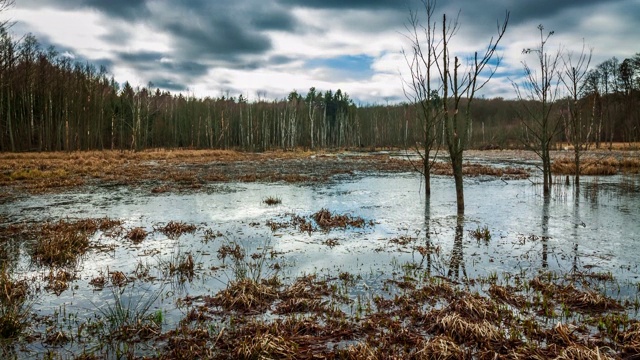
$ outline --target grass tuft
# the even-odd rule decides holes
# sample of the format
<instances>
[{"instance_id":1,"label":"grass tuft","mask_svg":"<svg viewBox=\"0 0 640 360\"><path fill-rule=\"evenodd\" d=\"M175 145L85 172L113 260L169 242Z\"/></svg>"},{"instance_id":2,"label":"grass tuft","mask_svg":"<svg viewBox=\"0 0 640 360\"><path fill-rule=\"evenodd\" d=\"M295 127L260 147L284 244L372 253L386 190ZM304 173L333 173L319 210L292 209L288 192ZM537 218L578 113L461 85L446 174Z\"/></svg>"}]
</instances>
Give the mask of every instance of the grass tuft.
<instances>
[{"instance_id":1,"label":"grass tuft","mask_svg":"<svg viewBox=\"0 0 640 360\"><path fill-rule=\"evenodd\" d=\"M175 239L186 233L193 233L198 229L195 225L182 222L178 221L171 221L164 226L156 229L171 239Z\"/></svg>"},{"instance_id":2,"label":"grass tuft","mask_svg":"<svg viewBox=\"0 0 640 360\"><path fill-rule=\"evenodd\" d=\"M478 241L490 242L491 238L491 234L489 229L487 225L481 228L478 226L475 230L471 230L470 229L469 234Z\"/></svg>"},{"instance_id":3,"label":"grass tuft","mask_svg":"<svg viewBox=\"0 0 640 360\"><path fill-rule=\"evenodd\" d=\"M272 206L277 205L282 203L282 201L280 198L271 196L264 199L263 202L264 203L270 206Z\"/></svg>"}]
</instances>

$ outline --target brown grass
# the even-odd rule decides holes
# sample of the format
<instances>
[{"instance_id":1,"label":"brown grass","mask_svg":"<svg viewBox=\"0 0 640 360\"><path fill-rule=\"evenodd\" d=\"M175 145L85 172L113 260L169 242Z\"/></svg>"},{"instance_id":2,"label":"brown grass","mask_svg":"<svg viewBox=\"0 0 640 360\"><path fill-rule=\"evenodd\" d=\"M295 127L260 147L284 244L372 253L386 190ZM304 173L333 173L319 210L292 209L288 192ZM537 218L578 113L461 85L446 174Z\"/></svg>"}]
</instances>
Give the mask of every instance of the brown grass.
<instances>
[{"instance_id":1,"label":"brown grass","mask_svg":"<svg viewBox=\"0 0 640 360\"><path fill-rule=\"evenodd\" d=\"M89 219L72 222L61 220L55 223L46 223L42 227L32 251L32 257L39 262L45 265L52 266L64 266L74 263L78 257L85 253L89 247L89 237L97 231L99 224L96 220Z\"/></svg>"},{"instance_id":2,"label":"brown grass","mask_svg":"<svg viewBox=\"0 0 640 360\"><path fill-rule=\"evenodd\" d=\"M282 201L280 198L271 196L266 198L262 201L267 205L272 206L277 205L282 203Z\"/></svg>"},{"instance_id":3,"label":"brown grass","mask_svg":"<svg viewBox=\"0 0 640 360\"><path fill-rule=\"evenodd\" d=\"M147 237L148 233L144 228L139 227L135 227L128 231L125 237L135 243L139 243L141 242Z\"/></svg>"},{"instance_id":4,"label":"brown grass","mask_svg":"<svg viewBox=\"0 0 640 360\"><path fill-rule=\"evenodd\" d=\"M341 153L332 153L296 151L273 151L261 153L250 153L227 150L172 150L156 149L137 152L104 151L33 153L0 153L0 185L31 193L56 192L85 184L105 183L125 185L145 185L152 183L148 188L153 194L174 191L198 191L208 182L244 181L246 182L263 181L273 182L282 181L293 183L326 181L335 174L351 174L357 171L381 171L386 172L411 171L413 168L409 161L384 155L361 154L345 156ZM520 178L529 176L521 169L500 169L479 165L465 164L465 174L470 176L485 175ZM450 164L438 162L434 168L434 174L450 174ZM265 167L265 160L273 162L273 166Z\"/></svg>"},{"instance_id":5,"label":"brown grass","mask_svg":"<svg viewBox=\"0 0 640 360\"><path fill-rule=\"evenodd\" d=\"M28 317L30 314L24 305L30 292L29 283L25 280L15 280L11 278L7 269L3 266L0 270L0 339L11 339L20 335L23 331L29 322ZM3 350L0 346L0 351Z\"/></svg>"},{"instance_id":6,"label":"brown grass","mask_svg":"<svg viewBox=\"0 0 640 360\"><path fill-rule=\"evenodd\" d=\"M311 218L316 222L318 226L324 230L329 230L333 228L346 228L347 226L351 227L360 228L364 227L365 223L364 219L357 217L353 217L349 215L332 214L329 210L325 209L321 209L321 210L311 215Z\"/></svg>"},{"instance_id":7,"label":"brown grass","mask_svg":"<svg viewBox=\"0 0 640 360\"><path fill-rule=\"evenodd\" d=\"M439 335L426 342L423 348L418 353L421 359L436 360L455 360L463 358L464 352L462 348L454 341L450 337L443 335Z\"/></svg>"},{"instance_id":8,"label":"brown grass","mask_svg":"<svg viewBox=\"0 0 640 360\"><path fill-rule=\"evenodd\" d=\"M248 278L231 282L226 289L217 294L216 296L209 298L208 304L218 306L227 311L232 311L244 313L263 311L270 306L273 301L277 298L277 291L271 287Z\"/></svg>"},{"instance_id":9,"label":"brown grass","mask_svg":"<svg viewBox=\"0 0 640 360\"><path fill-rule=\"evenodd\" d=\"M69 283L77 278L75 275L67 271L60 269L56 270L58 271L50 270L49 274L44 278L47 280L47 284L45 287L45 289L54 293L59 296L63 292L68 289Z\"/></svg>"},{"instance_id":10,"label":"brown grass","mask_svg":"<svg viewBox=\"0 0 640 360\"><path fill-rule=\"evenodd\" d=\"M9 273L7 269L3 266L0 270L0 303L2 306L6 306L24 301L29 289L28 282L25 280L16 281L11 278Z\"/></svg>"},{"instance_id":11,"label":"brown grass","mask_svg":"<svg viewBox=\"0 0 640 360\"><path fill-rule=\"evenodd\" d=\"M543 281L540 277L536 277L529 282L530 286L560 303L564 304L572 310L582 313L599 313L616 310L622 310L624 307L617 301L605 296L598 292L590 289L578 289L572 284L559 284Z\"/></svg>"},{"instance_id":12,"label":"brown grass","mask_svg":"<svg viewBox=\"0 0 640 360\"><path fill-rule=\"evenodd\" d=\"M198 229L195 225L177 221L171 221L164 226L156 228L157 231L159 231L168 237L173 239L177 238L186 233L193 233Z\"/></svg>"},{"instance_id":13,"label":"brown grass","mask_svg":"<svg viewBox=\"0 0 640 360\"><path fill-rule=\"evenodd\" d=\"M264 333L257 336L250 336L237 347L234 353L234 357L237 359L297 359L298 349L298 345L295 343L280 336L272 335L268 333Z\"/></svg>"},{"instance_id":14,"label":"brown grass","mask_svg":"<svg viewBox=\"0 0 640 360\"><path fill-rule=\"evenodd\" d=\"M624 155L620 156L595 156L591 155L581 158L580 175L614 175L620 172L625 173L640 173L640 157L629 157ZM573 157L560 157L555 159L552 164L552 172L556 174L567 175L571 175L575 174L575 165Z\"/></svg>"}]
</instances>

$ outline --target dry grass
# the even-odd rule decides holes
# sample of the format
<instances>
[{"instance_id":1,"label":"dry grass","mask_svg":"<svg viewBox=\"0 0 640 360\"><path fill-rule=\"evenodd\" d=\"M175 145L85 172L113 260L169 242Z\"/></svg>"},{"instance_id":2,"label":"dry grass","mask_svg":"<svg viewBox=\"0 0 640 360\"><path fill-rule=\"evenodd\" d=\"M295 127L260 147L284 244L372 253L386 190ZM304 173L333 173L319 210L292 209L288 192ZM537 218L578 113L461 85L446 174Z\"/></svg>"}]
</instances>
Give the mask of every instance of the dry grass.
<instances>
[{"instance_id":1,"label":"dry grass","mask_svg":"<svg viewBox=\"0 0 640 360\"><path fill-rule=\"evenodd\" d=\"M418 353L420 359L436 360L455 360L463 358L464 352L462 348L454 341L449 336L439 335L426 342L423 348Z\"/></svg>"},{"instance_id":2,"label":"dry grass","mask_svg":"<svg viewBox=\"0 0 640 360\"><path fill-rule=\"evenodd\" d=\"M625 332L620 335L620 341L623 345L623 354L627 355L631 355L640 354L640 321L634 321L629 328Z\"/></svg>"},{"instance_id":3,"label":"dry grass","mask_svg":"<svg viewBox=\"0 0 640 360\"><path fill-rule=\"evenodd\" d=\"M267 205L272 206L277 205L282 203L282 201L280 198L271 196L266 198L262 201Z\"/></svg>"},{"instance_id":4,"label":"dry grass","mask_svg":"<svg viewBox=\"0 0 640 360\"><path fill-rule=\"evenodd\" d=\"M465 162L463 165L463 175L468 177L489 176L500 177L506 179L525 179L530 177L530 173L526 170L522 168L510 167L499 168L480 164ZM444 175L453 176L453 171L451 165L447 162L435 162L431 168L432 174L439 175Z\"/></svg>"},{"instance_id":5,"label":"dry grass","mask_svg":"<svg viewBox=\"0 0 640 360\"><path fill-rule=\"evenodd\" d=\"M163 347L156 358L312 359L545 359L610 359L627 358L638 353L640 342L640 323L632 321L620 325L615 332L606 333L539 315L528 316L524 308L540 306L533 304L541 292L562 290L568 287L562 278L532 281L531 288L492 284L489 297L474 293L443 278L431 278L424 283L420 280L391 281L386 283L386 296L374 296L375 307L366 307L350 315L337 309L340 304L354 304L344 299L335 286L357 286L347 274L341 274L333 280L320 280L314 276L302 276L283 289L278 281L272 285L247 279L232 282L216 295L189 299L189 305L202 301L201 305L187 312L180 328L161 335ZM596 323L600 315L594 314Z\"/></svg>"},{"instance_id":6,"label":"dry grass","mask_svg":"<svg viewBox=\"0 0 640 360\"><path fill-rule=\"evenodd\" d=\"M640 173L640 158L636 157L629 157L624 155L614 156L595 156L592 155L581 158L580 175L614 175L620 172L625 173ZM575 165L573 157L561 157L554 160L552 164L552 172L556 174L569 175L575 174Z\"/></svg>"},{"instance_id":7,"label":"dry grass","mask_svg":"<svg viewBox=\"0 0 640 360\"><path fill-rule=\"evenodd\" d=\"M239 359L298 359L298 345L295 343L280 336L272 335L268 333L264 333L257 336L251 336L246 338L234 351L234 358Z\"/></svg>"},{"instance_id":8,"label":"dry grass","mask_svg":"<svg viewBox=\"0 0 640 360\"><path fill-rule=\"evenodd\" d=\"M601 313L609 311L615 311L625 309L618 301L605 296L598 292L587 288L583 289L578 289L572 284L559 284L543 281L540 277L536 277L529 282L531 287L561 304L565 304L570 310L582 313Z\"/></svg>"},{"instance_id":9,"label":"dry grass","mask_svg":"<svg viewBox=\"0 0 640 360\"><path fill-rule=\"evenodd\" d=\"M178 256L175 263L170 261L169 268L169 274L179 274L188 278L192 278L195 274L195 263L192 254L187 254L183 256Z\"/></svg>"},{"instance_id":10,"label":"dry grass","mask_svg":"<svg viewBox=\"0 0 640 360\"><path fill-rule=\"evenodd\" d=\"M270 306L272 302L276 299L278 295L276 289L248 278L231 282L226 289L217 294L216 296L209 298L208 304L218 306L227 311L233 311L243 313L258 312L263 311Z\"/></svg>"},{"instance_id":11,"label":"dry grass","mask_svg":"<svg viewBox=\"0 0 640 360\"><path fill-rule=\"evenodd\" d=\"M49 266L64 266L74 263L78 257L85 253L89 247L89 239L95 232L98 228L98 224L94 221L90 219L73 222L68 222L62 219L56 223L48 223L43 225L32 251L32 257L40 263Z\"/></svg>"},{"instance_id":12,"label":"dry grass","mask_svg":"<svg viewBox=\"0 0 640 360\"><path fill-rule=\"evenodd\" d=\"M135 243L139 243L141 242L147 237L148 233L144 228L139 227L135 227L128 231L125 237Z\"/></svg>"},{"instance_id":13,"label":"dry grass","mask_svg":"<svg viewBox=\"0 0 640 360\"><path fill-rule=\"evenodd\" d=\"M59 296L63 292L68 289L69 283L77 278L75 275L67 271L60 269L56 270L58 271L50 270L49 274L44 278L47 282L45 289L54 293Z\"/></svg>"},{"instance_id":14,"label":"dry grass","mask_svg":"<svg viewBox=\"0 0 640 360\"><path fill-rule=\"evenodd\" d=\"M138 152L105 151L33 153L0 153L0 185L31 193L56 192L85 184L106 183L148 185L151 193L161 193L173 191L196 191L204 188L208 182L242 181L246 182L263 181L273 182L282 181L292 183L325 181L335 174L351 174L357 171L405 172L414 169L409 161L384 155L361 154L345 156L341 153L331 153L296 151L273 151L261 153L250 153L227 150L171 150L157 149ZM513 178L529 177L525 170L519 169L501 169L465 163L465 172L468 176L485 175ZM449 174L451 166L446 163L436 163L434 174ZM264 166L266 159L271 163L268 167Z\"/></svg>"},{"instance_id":15,"label":"dry grass","mask_svg":"<svg viewBox=\"0 0 640 360\"><path fill-rule=\"evenodd\" d=\"M168 237L173 239L177 238L186 233L193 233L198 229L195 225L182 222L178 221L171 221L164 226L156 228L157 231L159 231Z\"/></svg>"},{"instance_id":16,"label":"dry grass","mask_svg":"<svg viewBox=\"0 0 640 360\"><path fill-rule=\"evenodd\" d=\"M20 335L28 324L29 309L25 304L30 291L29 284L26 280L15 280L11 278L7 269L3 266L0 270L0 340L14 338Z\"/></svg>"},{"instance_id":17,"label":"dry grass","mask_svg":"<svg viewBox=\"0 0 640 360\"><path fill-rule=\"evenodd\" d=\"M0 269L0 304L3 306L7 306L10 304L18 303L24 301L29 289L28 282L25 280L16 281L11 278L9 273L5 266Z\"/></svg>"},{"instance_id":18,"label":"dry grass","mask_svg":"<svg viewBox=\"0 0 640 360\"><path fill-rule=\"evenodd\" d=\"M365 223L364 219L357 217L353 217L349 215L332 214L329 210L325 209L321 209L321 210L311 215L311 218L315 221L318 226L324 230L329 230L333 228L346 228L347 226L351 227L360 228L364 227Z\"/></svg>"}]
</instances>

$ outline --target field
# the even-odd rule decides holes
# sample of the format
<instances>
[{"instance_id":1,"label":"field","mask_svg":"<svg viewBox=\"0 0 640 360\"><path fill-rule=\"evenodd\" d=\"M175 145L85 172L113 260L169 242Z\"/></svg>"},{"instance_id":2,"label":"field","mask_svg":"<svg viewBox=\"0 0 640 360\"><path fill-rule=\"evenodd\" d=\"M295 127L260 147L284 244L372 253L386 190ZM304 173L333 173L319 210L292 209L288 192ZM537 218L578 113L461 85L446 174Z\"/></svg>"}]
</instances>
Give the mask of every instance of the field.
<instances>
[{"instance_id":1,"label":"field","mask_svg":"<svg viewBox=\"0 0 640 360\"><path fill-rule=\"evenodd\" d=\"M137 152L0 153L0 351L3 358L92 359L96 358L332 359L475 359L496 358L623 359L640 353L640 253L636 250L640 239L640 163L637 150L591 151L584 155L581 187L577 190L566 176L573 174L571 151L554 151L554 184L551 197L543 197L535 155L520 151L466 151L465 184L467 209L464 216L456 215L453 182L444 157L434 166L431 199L426 202L421 178L410 162L418 157L399 151L282 152L248 153L230 151L160 150Z\"/></svg>"}]
</instances>

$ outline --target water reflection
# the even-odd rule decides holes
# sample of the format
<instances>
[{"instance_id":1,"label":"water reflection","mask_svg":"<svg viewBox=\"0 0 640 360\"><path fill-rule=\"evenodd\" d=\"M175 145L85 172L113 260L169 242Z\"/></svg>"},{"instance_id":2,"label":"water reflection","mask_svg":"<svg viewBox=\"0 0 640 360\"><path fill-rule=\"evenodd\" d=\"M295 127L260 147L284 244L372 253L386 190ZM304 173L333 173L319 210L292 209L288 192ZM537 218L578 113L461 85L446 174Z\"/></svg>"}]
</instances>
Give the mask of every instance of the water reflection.
<instances>
[{"instance_id":1,"label":"water reflection","mask_svg":"<svg viewBox=\"0 0 640 360\"><path fill-rule=\"evenodd\" d=\"M548 268L548 250L549 228L549 220L550 216L549 212L551 196L547 194L543 198L542 215L541 220L542 234L541 238L542 246L542 262L541 267L545 269Z\"/></svg>"},{"instance_id":2,"label":"water reflection","mask_svg":"<svg viewBox=\"0 0 640 360\"><path fill-rule=\"evenodd\" d=\"M460 279L460 273L461 271L463 276L466 280L467 276L463 255L464 250L463 247L464 217L464 215L458 213L456 221L456 225L452 252L449 265L448 277L451 277L456 279Z\"/></svg>"},{"instance_id":3,"label":"water reflection","mask_svg":"<svg viewBox=\"0 0 640 360\"><path fill-rule=\"evenodd\" d=\"M426 200L424 208L424 221L425 243L425 255L423 261L426 257L426 272L428 276L431 276L432 262L432 257L434 250L433 242L431 238L431 216L430 201Z\"/></svg>"},{"instance_id":4,"label":"water reflection","mask_svg":"<svg viewBox=\"0 0 640 360\"><path fill-rule=\"evenodd\" d=\"M573 248L573 252L572 271L577 273L578 269L578 246L579 242L578 229L581 227L586 227L586 225L581 218L580 213L580 188L577 183L574 188L574 192L573 196L574 200L573 207L573 219L574 227L573 225L572 235L574 243Z\"/></svg>"}]
</instances>

